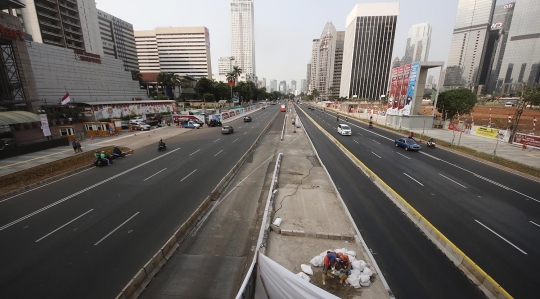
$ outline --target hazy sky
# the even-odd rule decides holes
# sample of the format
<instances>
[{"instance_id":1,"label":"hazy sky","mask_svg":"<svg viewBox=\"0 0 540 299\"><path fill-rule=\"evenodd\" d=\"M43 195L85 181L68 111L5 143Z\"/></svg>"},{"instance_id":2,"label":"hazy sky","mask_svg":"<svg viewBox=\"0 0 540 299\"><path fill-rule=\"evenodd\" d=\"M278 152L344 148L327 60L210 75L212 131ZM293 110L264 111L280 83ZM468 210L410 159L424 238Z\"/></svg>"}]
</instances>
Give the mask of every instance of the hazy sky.
<instances>
[{"instance_id":1,"label":"hazy sky","mask_svg":"<svg viewBox=\"0 0 540 299\"><path fill-rule=\"evenodd\" d=\"M346 18L356 3L392 2L381 0L360 1L356 0L254 0L256 73L259 78L266 78L268 86L271 79L282 80L297 80L299 85L300 79L306 79L306 67L311 55L311 46L313 38L319 38L326 22L332 22L338 31L345 30ZM149 30L159 27L177 27L204 26L209 29L211 43L212 73L217 74L218 70L217 59L223 56L230 56L230 6L228 0L96 0L98 9L102 10L133 24L135 30ZM401 0L393 56L403 57L408 31L412 24L428 22L432 25L432 36L429 57L429 61L447 61L454 21L457 9L458 0ZM512 2L511 0L498 0L497 4Z\"/></svg>"}]
</instances>

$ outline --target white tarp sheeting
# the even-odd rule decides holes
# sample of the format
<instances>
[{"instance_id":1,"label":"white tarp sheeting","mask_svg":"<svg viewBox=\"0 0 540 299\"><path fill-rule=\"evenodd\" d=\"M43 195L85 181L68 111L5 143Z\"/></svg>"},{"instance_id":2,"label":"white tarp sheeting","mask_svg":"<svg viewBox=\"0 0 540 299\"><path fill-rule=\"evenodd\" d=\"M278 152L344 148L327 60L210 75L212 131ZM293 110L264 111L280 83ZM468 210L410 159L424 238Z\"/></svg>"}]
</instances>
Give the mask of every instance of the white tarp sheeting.
<instances>
[{"instance_id":1,"label":"white tarp sheeting","mask_svg":"<svg viewBox=\"0 0 540 299\"><path fill-rule=\"evenodd\" d=\"M264 255L259 252L258 259L257 282L255 292L255 299L282 298L292 298L296 299L305 298L321 298L339 299L339 298L304 280ZM264 287L262 282L262 281L264 281Z\"/></svg>"}]
</instances>

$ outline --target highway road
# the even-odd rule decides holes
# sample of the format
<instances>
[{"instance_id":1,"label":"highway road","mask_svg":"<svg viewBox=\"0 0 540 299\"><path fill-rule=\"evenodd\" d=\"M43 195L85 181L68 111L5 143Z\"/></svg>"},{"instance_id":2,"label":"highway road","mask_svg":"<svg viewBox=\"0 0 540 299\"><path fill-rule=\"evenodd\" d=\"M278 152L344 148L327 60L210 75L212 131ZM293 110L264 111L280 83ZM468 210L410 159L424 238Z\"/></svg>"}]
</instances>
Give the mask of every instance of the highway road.
<instances>
[{"instance_id":1,"label":"highway road","mask_svg":"<svg viewBox=\"0 0 540 299\"><path fill-rule=\"evenodd\" d=\"M409 152L394 146L393 140L403 136L377 128L369 129L365 123L348 120L353 132L353 136L342 136L337 133L336 115L318 110L307 110L307 106L302 105L303 110L342 143L345 147L415 208L457 246L508 291L514 298L531 298L535 296L532 291L540 282L540 278L535 271L540 265L540 189L538 183L453 153L442 149L424 149L419 152ZM409 296L405 288L412 282L406 273L402 273L394 255L401 256L401 250L408 252L398 260L407 260L414 266L426 272L431 266L436 273L422 275L426 281L421 282L431 284L438 278L445 280L456 276L457 269L451 270L453 266L442 268L444 258L428 251L437 249L401 214L388 198L379 193L375 186L365 185L354 192L349 192L350 188L359 184L360 171L347 173L336 167L337 159L350 163L334 145L325 150L319 150L329 162L324 161L355 219L357 224L366 235L367 242L377 254L375 256L397 297L404 291L406 298L419 296ZM303 121L317 146L328 143L304 116ZM442 287L433 289L449 297L469 297L459 295L451 296ZM465 283L454 285L454 288L465 290ZM375 193L365 198L357 194ZM396 252L384 248L391 244ZM396 246L400 240L406 243ZM345 123L342 116L339 123ZM330 152L339 157L331 157Z\"/></svg>"},{"instance_id":2,"label":"highway road","mask_svg":"<svg viewBox=\"0 0 540 299\"><path fill-rule=\"evenodd\" d=\"M167 151L157 152L157 145L151 145L139 150L133 155L117 161L110 167L90 169L56 182L0 202L0 293L0 298L114 298L144 264L150 259L209 194L253 143L265 127L278 112L278 106L272 106L252 113L253 122L245 124L241 118L230 123L235 129L234 134L222 135L219 127L196 130L166 140Z\"/></svg>"}]
</instances>

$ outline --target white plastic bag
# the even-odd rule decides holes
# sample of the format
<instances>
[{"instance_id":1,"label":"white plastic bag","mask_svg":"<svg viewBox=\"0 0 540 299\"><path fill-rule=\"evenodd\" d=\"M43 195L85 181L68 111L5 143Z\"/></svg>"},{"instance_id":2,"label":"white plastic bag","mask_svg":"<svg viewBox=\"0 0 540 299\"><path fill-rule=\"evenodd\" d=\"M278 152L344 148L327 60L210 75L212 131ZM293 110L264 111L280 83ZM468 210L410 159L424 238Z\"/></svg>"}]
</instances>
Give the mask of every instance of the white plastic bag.
<instances>
[{"instance_id":1,"label":"white plastic bag","mask_svg":"<svg viewBox=\"0 0 540 299\"><path fill-rule=\"evenodd\" d=\"M367 267L365 267L362 272L362 274L369 276L372 276L373 273L371 269Z\"/></svg>"},{"instance_id":2,"label":"white plastic bag","mask_svg":"<svg viewBox=\"0 0 540 299\"><path fill-rule=\"evenodd\" d=\"M361 286L365 286L365 287L369 286L371 282L370 283L370 279L369 276L362 274L359 276L360 284Z\"/></svg>"},{"instance_id":3,"label":"white plastic bag","mask_svg":"<svg viewBox=\"0 0 540 299\"><path fill-rule=\"evenodd\" d=\"M358 269L354 268L351 270L351 276L358 276L363 273Z\"/></svg>"},{"instance_id":4,"label":"white plastic bag","mask_svg":"<svg viewBox=\"0 0 540 299\"><path fill-rule=\"evenodd\" d=\"M343 248L341 249L335 249L334 251L337 253L346 253L347 251L347 249Z\"/></svg>"},{"instance_id":5,"label":"white plastic bag","mask_svg":"<svg viewBox=\"0 0 540 299\"><path fill-rule=\"evenodd\" d=\"M366 267L366 263L362 260L358 260L353 262L352 263L354 269L359 269L357 270L364 271L362 270Z\"/></svg>"},{"instance_id":6,"label":"white plastic bag","mask_svg":"<svg viewBox=\"0 0 540 299\"><path fill-rule=\"evenodd\" d=\"M355 288L360 288L361 286L359 280L359 278L360 277L351 275L351 276L348 277L346 281L352 286Z\"/></svg>"},{"instance_id":7,"label":"white plastic bag","mask_svg":"<svg viewBox=\"0 0 540 299\"><path fill-rule=\"evenodd\" d=\"M310 281L310 277L303 272L298 272L300 273L295 274L301 277L303 279L309 282Z\"/></svg>"},{"instance_id":8,"label":"white plastic bag","mask_svg":"<svg viewBox=\"0 0 540 299\"><path fill-rule=\"evenodd\" d=\"M352 257L356 257L356 252L354 251L347 251L346 254L350 257L348 258Z\"/></svg>"},{"instance_id":9,"label":"white plastic bag","mask_svg":"<svg viewBox=\"0 0 540 299\"><path fill-rule=\"evenodd\" d=\"M326 250L319 255L324 257L325 255L326 257L327 252L332 250L329 249L327 250Z\"/></svg>"},{"instance_id":10,"label":"white plastic bag","mask_svg":"<svg viewBox=\"0 0 540 299\"><path fill-rule=\"evenodd\" d=\"M351 263L357 260L355 257L349 256L349 260Z\"/></svg>"},{"instance_id":11,"label":"white plastic bag","mask_svg":"<svg viewBox=\"0 0 540 299\"><path fill-rule=\"evenodd\" d=\"M323 262L324 258L323 257L319 255L320 256L316 256L312 258L310 262L313 266L317 267L321 267L323 266Z\"/></svg>"},{"instance_id":12,"label":"white plastic bag","mask_svg":"<svg viewBox=\"0 0 540 299\"><path fill-rule=\"evenodd\" d=\"M275 219L275 220L273 224L278 227L279 227L282 222L282 218L279 218Z\"/></svg>"},{"instance_id":13,"label":"white plastic bag","mask_svg":"<svg viewBox=\"0 0 540 299\"><path fill-rule=\"evenodd\" d=\"M301 264L301 268L303 272L309 275L313 275L313 269L312 271L311 266L305 264Z\"/></svg>"}]
</instances>

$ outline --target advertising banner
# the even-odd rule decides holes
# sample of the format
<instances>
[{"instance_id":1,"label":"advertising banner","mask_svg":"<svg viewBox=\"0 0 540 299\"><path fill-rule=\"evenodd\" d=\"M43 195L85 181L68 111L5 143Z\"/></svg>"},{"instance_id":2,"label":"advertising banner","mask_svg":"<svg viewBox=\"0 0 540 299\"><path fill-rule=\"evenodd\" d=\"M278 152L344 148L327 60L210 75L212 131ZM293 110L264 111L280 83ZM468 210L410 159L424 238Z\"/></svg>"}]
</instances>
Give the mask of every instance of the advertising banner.
<instances>
[{"instance_id":1,"label":"advertising banner","mask_svg":"<svg viewBox=\"0 0 540 299\"><path fill-rule=\"evenodd\" d=\"M476 135L492 138L497 138L498 134L499 134L499 130L497 129L485 127L477 127L476 130Z\"/></svg>"},{"instance_id":2,"label":"advertising banner","mask_svg":"<svg viewBox=\"0 0 540 299\"><path fill-rule=\"evenodd\" d=\"M44 136L51 136L51 133L48 121L47 116L46 114L40 114L41 128L43 130Z\"/></svg>"},{"instance_id":3,"label":"advertising banner","mask_svg":"<svg viewBox=\"0 0 540 299\"><path fill-rule=\"evenodd\" d=\"M523 143L528 147L533 147L539 149L540 149L540 136L521 134L523 133L516 133L514 136L513 143L522 145Z\"/></svg>"},{"instance_id":4,"label":"advertising banner","mask_svg":"<svg viewBox=\"0 0 540 299\"><path fill-rule=\"evenodd\" d=\"M415 93L417 81L417 78L419 73L420 63L418 62L414 62L410 67L408 85L405 98L405 104L401 114L406 116L410 115L410 112L413 106L414 101L415 97Z\"/></svg>"},{"instance_id":5,"label":"advertising banner","mask_svg":"<svg viewBox=\"0 0 540 299\"><path fill-rule=\"evenodd\" d=\"M392 69L392 74L391 81L390 92L388 96L388 104L387 109L389 112L389 114L393 114L392 112L394 108L397 108L398 92L399 94L398 85L398 76L399 68L401 67L396 67Z\"/></svg>"},{"instance_id":6,"label":"advertising banner","mask_svg":"<svg viewBox=\"0 0 540 299\"><path fill-rule=\"evenodd\" d=\"M401 85L400 90L401 90L399 98L399 103L398 110L402 110L404 108L405 104L405 100L408 88L409 80L409 76L411 68L410 64L403 66L403 69L401 77Z\"/></svg>"},{"instance_id":7,"label":"advertising banner","mask_svg":"<svg viewBox=\"0 0 540 299\"><path fill-rule=\"evenodd\" d=\"M460 121L458 122L449 122L448 130L458 131L460 132L464 130L464 121Z\"/></svg>"}]
</instances>

